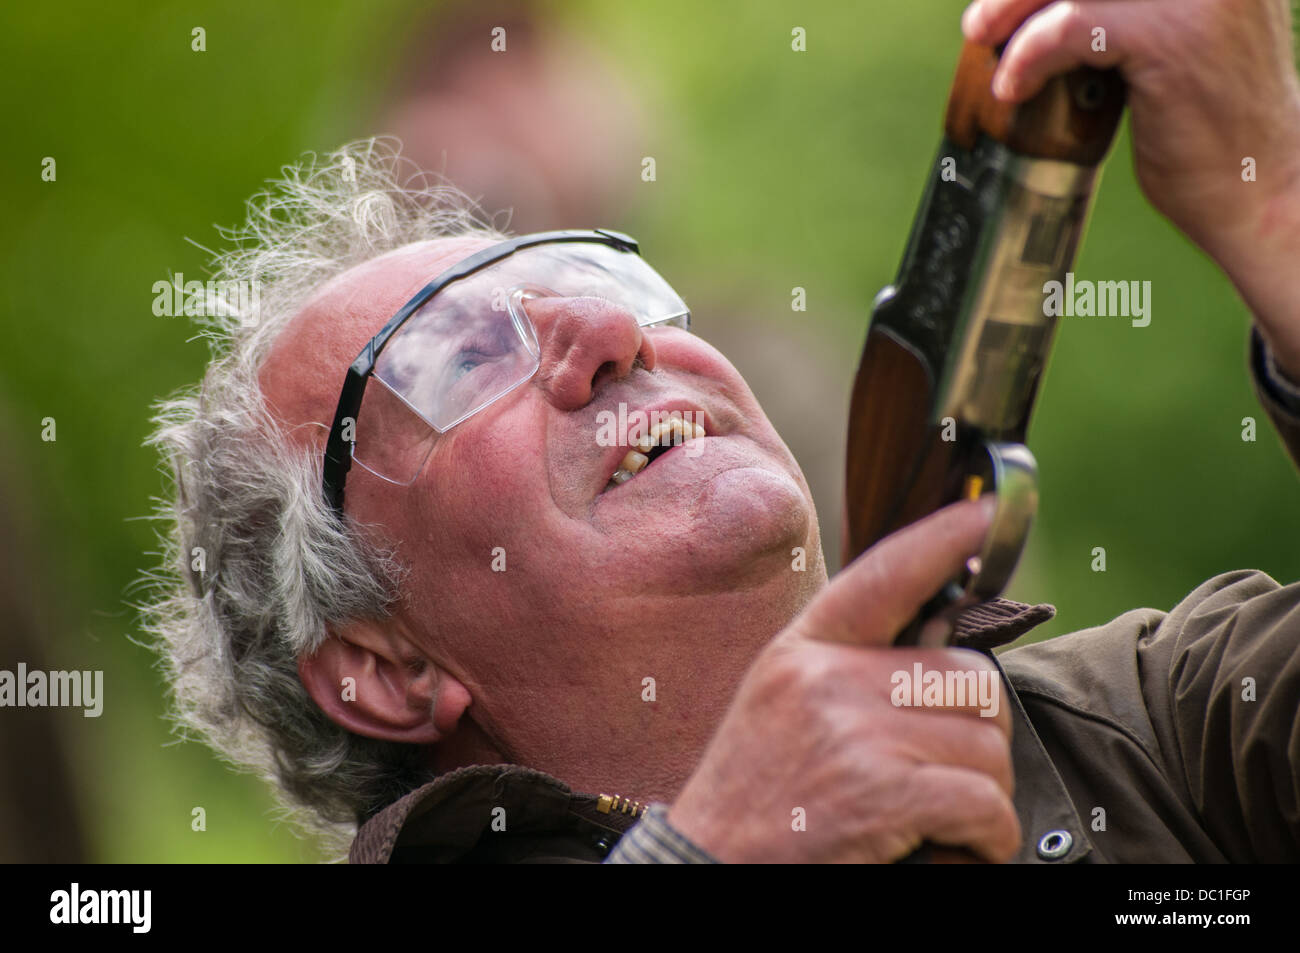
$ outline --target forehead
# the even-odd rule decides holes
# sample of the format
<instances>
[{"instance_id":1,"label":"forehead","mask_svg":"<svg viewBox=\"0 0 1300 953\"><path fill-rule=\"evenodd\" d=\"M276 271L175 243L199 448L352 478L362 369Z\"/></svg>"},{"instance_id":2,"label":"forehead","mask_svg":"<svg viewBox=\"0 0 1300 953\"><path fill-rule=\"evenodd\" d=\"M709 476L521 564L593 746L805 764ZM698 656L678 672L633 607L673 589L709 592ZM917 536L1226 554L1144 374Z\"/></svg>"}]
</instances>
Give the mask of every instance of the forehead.
<instances>
[{"instance_id":1,"label":"forehead","mask_svg":"<svg viewBox=\"0 0 1300 953\"><path fill-rule=\"evenodd\" d=\"M495 241L483 238L443 238L407 245L349 269L321 286L281 331L260 370L259 380L264 396L276 416L292 427L309 421L330 422L347 368L365 345L416 292L444 270Z\"/></svg>"}]
</instances>

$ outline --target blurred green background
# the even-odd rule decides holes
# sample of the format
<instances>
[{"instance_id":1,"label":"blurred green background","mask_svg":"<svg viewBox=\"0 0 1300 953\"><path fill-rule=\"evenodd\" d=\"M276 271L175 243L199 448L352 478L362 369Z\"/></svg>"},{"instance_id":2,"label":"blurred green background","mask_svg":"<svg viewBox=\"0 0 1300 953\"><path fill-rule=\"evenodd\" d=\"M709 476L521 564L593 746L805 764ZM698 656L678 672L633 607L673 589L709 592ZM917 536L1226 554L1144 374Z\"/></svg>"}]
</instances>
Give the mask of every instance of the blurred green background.
<instances>
[{"instance_id":1,"label":"blurred green background","mask_svg":"<svg viewBox=\"0 0 1300 953\"><path fill-rule=\"evenodd\" d=\"M7 4L0 16L6 121L3 309L6 353L0 396L8 583L41 639L44 668L105 669L105 716L90 720L74 709L44 712L68 746L76 810L66 821L95 861L298 861L320 857L276 818L260 781L232 773L201 746L172 741L152 657L142 646L128 588L155 558L150 499L164 488L154 455L142 448L152 401L199 378L208 352L184 319L153 316L153 283L176 272L201 277L208 247L219 242L212 225L241 221L244 201L299 154L375 133L437 37L440 7L397 0L324 4L294 0L278 3ZM539 21L583 39L646 105L641 141L610 144L600 121L575 124L561 148L602 158L625 182L614 221L549 221L552 228L601 224L628 230L695 309L697 330L727 346L810 474L828 541L838 541L838 481L847 393L873 294L893 277L934 149L958 48L961 1L851 5L823 0L716 5L667 0L652 5L578 2L534 6ZM1261 568L1284 582L1300 577L1298 482L1253 396L1244 364L1248 315L1225 278L1145 203L1134 181L1126 132L1109 163L1077 273L1082 278L1151 280L1154 319L1142 330L1116 319L1064 319L1030 439L1042 472L1041 514L1011 597L1059 607L1043 637L1099 623L1135 606L1169 607L1203 579L1232 568ZM40 797L61 781L43 769L12 762L2 767ZM807 288L808 311L790 311L792 287ZM656 157L657 181L641 182L641 156ZM807 29L807 53L790 51L792 27ZM1258 442L1240 439L1244 416L1259 420ZM1091 572L1092 547L1106 547L1107 572ZM57 181L40 181L44 156L57 159ZM206 808L207 831L191 831L192 807ZM191 51L192 28L206 29L206 52ZM57 420L57 441L40 440L44 417Z\"/></svg>"}]
</instances>

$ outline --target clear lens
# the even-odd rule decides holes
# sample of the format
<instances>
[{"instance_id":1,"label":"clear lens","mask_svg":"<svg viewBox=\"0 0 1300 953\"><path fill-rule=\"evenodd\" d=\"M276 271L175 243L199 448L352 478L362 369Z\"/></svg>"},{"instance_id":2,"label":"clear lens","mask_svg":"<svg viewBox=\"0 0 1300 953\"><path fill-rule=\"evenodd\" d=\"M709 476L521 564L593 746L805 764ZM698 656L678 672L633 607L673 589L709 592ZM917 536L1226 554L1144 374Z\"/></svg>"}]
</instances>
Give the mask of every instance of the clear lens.
<instances>
[{"instance_id":1,"label":"clear lens","mask_svg":"<svg viewBox=\"0 0 1300 953\"><path fill-rule=\"evenodd\" d=\"M399 328L382 349L365 393L355 431L354 460L388 481L406 485L418 476L439 433L445 432L530 379L539 366L540 348L536 331L522 304L531 296L600 297L629 312L642 326L668 324L689 328L689 310L666 281L637 255L597 243L554 243L526 248L493 265L443 287Z\"/></svg>"},{"instance_id":2,"label":"clear lens","mask_svg":"<svg viewBox=\"0 0 1300 953\"><path fill-rule=\"evenodd\" d=\"M482 289L470 279L462 286L452 285L436 296L402 326L378 357L374 374L438 431L444 432L532 375L539 364L534 333L512 318L508 305L499 311L493 309L493 295L478 297L466 293Z\"/></svg>"},{"instance_id":3,"label":"clear lens","mask_svg":"<svg viewBox=\"0 0 1300 953\"><path fill-rule=\"evenodd\" d=\"M411 483L422 469L438 435L405 401L382 381L372 378L367 385L357 419L353 425L353 461L386 481L403 485Z\"/></svg>"}]
</instances>

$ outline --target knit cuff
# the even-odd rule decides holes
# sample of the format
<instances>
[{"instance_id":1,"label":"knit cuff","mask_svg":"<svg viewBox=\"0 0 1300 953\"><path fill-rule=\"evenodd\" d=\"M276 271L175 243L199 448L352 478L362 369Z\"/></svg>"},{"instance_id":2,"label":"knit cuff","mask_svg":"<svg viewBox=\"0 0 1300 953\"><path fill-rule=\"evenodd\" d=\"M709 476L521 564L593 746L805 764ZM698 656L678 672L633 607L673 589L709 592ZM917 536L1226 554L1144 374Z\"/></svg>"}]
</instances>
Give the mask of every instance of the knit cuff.
<instances>
[{"instance_id":1,"label":"knit cuff","mask_svg":"<svg viewBox=\"0 0 1300 953\"><path fill-rule=\"evenodd\" d=\"M667 822L668 805L656 802L647 809L640 822L626 832L604 862L612 864L717 864L718 860L689 840Z\"/></svg>"}]
</instances>

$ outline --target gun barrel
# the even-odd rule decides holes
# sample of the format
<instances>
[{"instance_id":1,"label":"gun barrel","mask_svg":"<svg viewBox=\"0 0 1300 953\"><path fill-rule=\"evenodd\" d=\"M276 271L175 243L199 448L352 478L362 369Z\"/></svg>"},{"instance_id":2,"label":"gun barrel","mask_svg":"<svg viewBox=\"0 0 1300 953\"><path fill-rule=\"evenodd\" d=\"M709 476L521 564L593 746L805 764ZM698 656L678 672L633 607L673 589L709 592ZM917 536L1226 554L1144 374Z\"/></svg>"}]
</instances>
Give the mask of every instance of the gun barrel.
<instances>
[{"instance_id":1,"label":"gun barrel","mask_svg":"<svg viewBox=\"0 0 1300 953\"><path fill-rule=\"evenodd\" d=\"M1081 242L1104 155L1113 140L1124 103L1124 85L1117 74L1085 69L1052 80L1038 96L1017 106L993 98L990 86L999 51L966 43L954 83L941 142L895 282L877 296L851 398L843 550L845 564L888 534L984 487L999 495L998 545L958 585L946 587L947 598L990 598L1001 591L1022 549L1037 498L1033 459L1023 444L1055 334L1058 315L1051 306L1053 281L1066 285ZM1014 499L1003 500L1002 473L1014 475ZM907 635L943 606L930 604Z\"/></svg>"}]
</instances>

